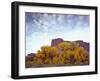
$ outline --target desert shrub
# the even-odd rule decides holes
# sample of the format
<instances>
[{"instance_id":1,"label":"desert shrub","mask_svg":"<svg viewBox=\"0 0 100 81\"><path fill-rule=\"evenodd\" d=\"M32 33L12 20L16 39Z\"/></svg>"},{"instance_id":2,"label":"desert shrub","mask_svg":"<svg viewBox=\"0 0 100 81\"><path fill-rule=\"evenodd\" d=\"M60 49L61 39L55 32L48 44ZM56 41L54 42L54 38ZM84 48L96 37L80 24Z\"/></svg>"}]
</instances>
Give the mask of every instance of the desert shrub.
<instances>
[{"instance_id":1,"label":"desert shrub","mask_svg":"<svg viewBox=\"0 0 100 81\"><path fill-rule=\"evenodd\" d=\"M69 64L68 65L72 64L70 65L75 64L88 64L89 60L89 55L86 49L85 49L78 44L79 43L73 42L61 42L63 43L59 43L57 46L53 47L55 46L42 46L40 50L38 50L36 54L33 58L33 60L34 61L30 62L36 65L36 64L39 65L48 64L51 65L49 64L53 65Z\"/></svg>"}]
</instances>

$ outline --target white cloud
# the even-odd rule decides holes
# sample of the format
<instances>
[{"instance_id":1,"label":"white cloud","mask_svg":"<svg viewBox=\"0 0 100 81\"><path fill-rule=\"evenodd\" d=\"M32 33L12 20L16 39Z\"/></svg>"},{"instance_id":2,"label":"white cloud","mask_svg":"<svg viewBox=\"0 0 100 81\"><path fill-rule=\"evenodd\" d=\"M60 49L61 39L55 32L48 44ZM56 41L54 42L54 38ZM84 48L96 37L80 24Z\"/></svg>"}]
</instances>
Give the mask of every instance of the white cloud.
<instances>
[{"instance_id":1,"label":"white cloud","mask_svg":"<svg viewBox=\"0 0 100 81\"><path fill-rule=\"evenodd\" d=\"M30 21L30 25L29 23L26 23L26 25L29 24L29 28L27 25L26 28L28 27L27 32L25 32L30 34L27 36L26 37L26 54L31 53L36 53L37 51L38 50L39 50L41 46L45 45L49 45L51 44L51 40L57 38L62 38L62 39L71 41L78 40L82 40L86 42L87 42L91 41L89 39L91 38L89 38L90 36L89 27L88 25L89 21L85 22L83 18L86 17L84 16L69 15L71 14L64 15L58 14L60 15L54 14L45 14L41 13L37 15L39 16L41 16L40 20L37 16L36 14L33 13L33 17L34 17L38 20L34 21L34 22L34 23ZM85 18L89 18L89 16L86 16L87 17ZM34 20L34 18L33 19Z\"/></svg>"}]
</instances>

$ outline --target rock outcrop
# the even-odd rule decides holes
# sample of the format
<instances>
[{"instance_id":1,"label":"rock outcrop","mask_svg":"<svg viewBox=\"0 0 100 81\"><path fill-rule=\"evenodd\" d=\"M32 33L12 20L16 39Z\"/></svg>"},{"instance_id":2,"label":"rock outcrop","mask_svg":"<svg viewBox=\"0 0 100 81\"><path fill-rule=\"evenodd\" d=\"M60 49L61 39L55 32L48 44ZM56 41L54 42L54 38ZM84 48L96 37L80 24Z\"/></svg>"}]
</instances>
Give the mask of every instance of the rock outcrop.
<instances>
[{"instance_id":1,"label":"rock outcrop","mask_svg":"<svg viewBox=\"0 0 100 81\"><path fill-rule=\"evenodd\" d=\"M60 43L65 42L74 42L79 43L80 46L84 48L89 52L89 43L85 42L82 40L70 41L64 41L64 40L60 38L55 38L57 39L53 39L51 42L51 46L56 46Z\"/></svg>"}]
</instances>

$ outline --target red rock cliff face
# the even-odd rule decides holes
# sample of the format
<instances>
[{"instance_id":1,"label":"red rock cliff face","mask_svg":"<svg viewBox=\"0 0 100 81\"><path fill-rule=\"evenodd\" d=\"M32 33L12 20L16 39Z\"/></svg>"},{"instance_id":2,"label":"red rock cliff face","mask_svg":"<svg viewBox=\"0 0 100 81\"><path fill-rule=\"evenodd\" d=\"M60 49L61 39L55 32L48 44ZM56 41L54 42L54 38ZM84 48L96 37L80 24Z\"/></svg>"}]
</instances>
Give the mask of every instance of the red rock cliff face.
<instances>
[{"instance_id":1,"label":"red rock cliff face","mask_svg":"<svg viewBox=\"0 0 100 81\"><path fill-rule=\"evenodd\" d=\"M58 39L53 39L51 43L51 46L56 46L60 43L65 41L64 40L60 38L56 38Z\"/></svg>"},{"instance_id":2,"label":"red rock cliff face","mask_svg":"<svg viewBox=\"0 0 100 81\"><path fill-rule=\"evenodd\" d=\"M84 47L89 53L89 43L85 42L82 40L70 41L64 41L64 40L60 38L55 38L57 39L53 39L51 42L51 46L57 46L59 43L64 42L76 42L80 44L80 46Z\"/></svg>"},{"instance_id":3,"label":"red rock cliff face","mask_svg":"<svg viewBox=\"0 0 100 81\"><path fill-rule=\"evenodd\" d=\"M77 41L74 41L80 44L80 46L84 47L89 53L90 48L89 47L89 43L81 41L81 40Z\"/></svg>"},{"instance_id":4,"label":"red rock cliff face","mask_svg":"<svg viewBox=\"0 0 100 81\"><path fill-rule=\"evenodd\" d=\"M35 56L35 53L31 53L27 55L25 59L26 61L30 61L28 60L32 61L33 60L33 56Z\"/></svg>"}]
</instances>

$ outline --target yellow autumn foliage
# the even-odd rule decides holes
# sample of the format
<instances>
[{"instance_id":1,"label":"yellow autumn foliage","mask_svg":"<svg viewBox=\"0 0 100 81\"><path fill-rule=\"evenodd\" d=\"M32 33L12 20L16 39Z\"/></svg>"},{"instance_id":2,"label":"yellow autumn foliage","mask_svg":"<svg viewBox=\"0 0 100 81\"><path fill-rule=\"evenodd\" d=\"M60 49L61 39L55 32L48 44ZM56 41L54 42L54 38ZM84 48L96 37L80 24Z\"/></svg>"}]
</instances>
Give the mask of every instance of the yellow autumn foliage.
<instances>
[{"instance_id":1,"label":"yellow autumn foliage","mask_svg":"<svg viewBox=\"0 0 100 81\"><path fill-rule=\"evenodd\" d=\"M89 62L89 55L87 50L79 45L78 43L74 42L63 42L59 44L58 45L57 47L51 46L42 46L40 50L38 50L36 54L33 58L33 63L39 65L37 64L46 65L44 64L53 65L71 65L78 64L76 65L81 64L88 64Z\"/></svg>"}]
</instances>

